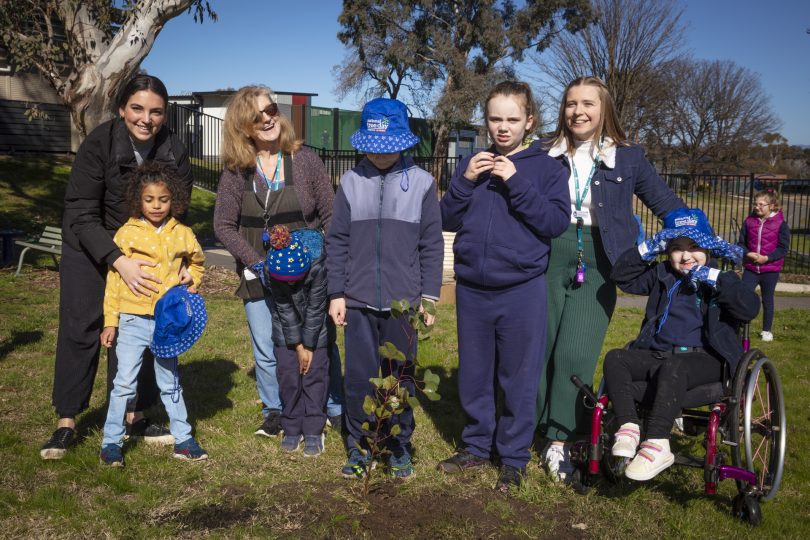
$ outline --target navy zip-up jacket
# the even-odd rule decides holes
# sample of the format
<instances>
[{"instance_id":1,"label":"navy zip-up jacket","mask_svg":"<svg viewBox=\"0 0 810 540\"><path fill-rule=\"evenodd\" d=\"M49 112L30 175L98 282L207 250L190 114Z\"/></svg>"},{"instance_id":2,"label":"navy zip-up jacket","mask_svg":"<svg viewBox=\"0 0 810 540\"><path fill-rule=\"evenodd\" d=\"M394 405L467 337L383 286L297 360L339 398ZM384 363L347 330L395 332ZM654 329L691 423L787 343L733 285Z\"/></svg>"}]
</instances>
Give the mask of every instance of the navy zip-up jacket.
<instances>
[{"instance_id":1,"label":"navy zip-up jacket","mask_svg":"<svg viewBox=\"0 0 810 540\"><path fill-rule=\"evenodd\" d=\"M326 240L329 298L345 297L347 307L370 308L380 311L389 310L392 300L406 300L417 306L421 297L438 300L441 287L444 248L438 202L434 179L428 172L418 167L410 157L403 157L384 175L366 158L342 176L335 200L331 223Z\"/></svg>"},{"instance_id":2,"label":"navy zip-up jacket","mask_svg":"<svg viewBox=\"0 0 810 540\"><path fill-rule=\"evenodd\" d=\"M757 316L760 304L758 296L732 272L720 272L714 288L702 282L697 293L701 298L700 306L703 322L701 337L705 349L715 357L728 363L730 376L734 374L739 360L744 352L737 331L741 323L748 322ZM630 349L650 349L657 328L668 302L667 293L679 278L668 261L649 264L642 259L637 248L633 246L619 258L613 268L611 276L621 290L628 293L649 296L640 333L631 345Z\"/></svg>"},{"instance_id":3,"label":"navy zip-up jacket","mask_svg":"<svg viewBox=\"0 0 810 540\"><path fill-rule=\"evenodd\" d=\"M620 255L635 244L639 232L638 225L634 218L633 195L637 196L657 217L662 218L674 209L686 207L685 203L676 195L658 175L646 157L641 146L633 144L629 146L612 146L601 153L603 157L592 179L590 190L591 196L591 212L595 215L605 253L613 265ZM570 164L563 145L550 148L549 154L565 166L570 178Z\"/></svg>"},{"instance_id":4,"label":"navy zip-up jacket","mask_svg":"<svg viewBox=\"0 0 810 540\"><path fill-rule=\"evenodd\" d=\"M570 221L570 200L568 186L569 172L552 158L535 142L525 149L509 156L518 171L505 182L489 173L481 174L475 182L466 179L463 175L472 156L465 157L459 164L453 176L448 190L440 203L443 230L457 232L454 244L455 272L460 279L476 285L488 287L502 287L520 284L540 275L546 271L550 249L550 240L565 231Z\"/></svg>"}]
</instances>

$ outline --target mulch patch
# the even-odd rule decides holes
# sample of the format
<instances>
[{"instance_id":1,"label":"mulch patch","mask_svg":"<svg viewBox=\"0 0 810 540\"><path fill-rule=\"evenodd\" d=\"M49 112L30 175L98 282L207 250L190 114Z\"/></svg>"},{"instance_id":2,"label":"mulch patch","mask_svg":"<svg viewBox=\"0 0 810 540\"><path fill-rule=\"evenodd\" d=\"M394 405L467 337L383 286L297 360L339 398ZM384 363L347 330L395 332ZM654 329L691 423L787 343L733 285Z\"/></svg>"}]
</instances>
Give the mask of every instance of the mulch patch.
<instances>
[{"instance_id":1,"label":"mulch patch","mask_svg":"<svg viewBox=\"0 0 810 540\"><path fill-rule=\"evenodd\" d=\"M437 486L435 490L404 490L401 482L385 481L375 485L366 499L362 497L360 482L343 481L318 483L302 481L274 486L260 496L249 488L223 485L219 502L161 513L151 519L152 523L177 528L181 536L225 532L233 526L267 529L268 535L282 534L287 537L342 538L417 538L450 537L507 539L527 537L565 539L585 538L586 532L571 527L572 513L562 505L539 506L489 490L477 488L458 494Z\"/></svg>"}]
</instances>

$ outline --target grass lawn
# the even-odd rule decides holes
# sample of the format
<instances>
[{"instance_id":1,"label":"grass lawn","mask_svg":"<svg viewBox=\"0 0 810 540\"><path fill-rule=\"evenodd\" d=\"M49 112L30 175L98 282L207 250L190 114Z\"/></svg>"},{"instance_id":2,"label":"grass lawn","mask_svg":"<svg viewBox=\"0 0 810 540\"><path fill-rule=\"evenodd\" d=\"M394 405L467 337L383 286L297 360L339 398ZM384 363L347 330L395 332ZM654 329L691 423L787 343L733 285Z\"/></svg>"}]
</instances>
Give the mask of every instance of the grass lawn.
<instances>
[{"instance_id":1,"label":"grass lawn","mask_svg":"<svg viewBox=\"0 0 810 540\"><path fill-rule=\"evenodd\" d=\"M250 346L241 303L227 292L232 283L212 280L204 286L211 321L201 341L181 359L181 376L192 425L211 458L203 463L182 463L171 458L170 449L131 443L125 447L126 469L109 471L97 462L105 408L105 361L101 362L90 409L79 418L80 440L63 461L42 462L37 451L55 426L50 396L57 325L58 282L55 271L28 271L18 279L8 269L0 272L0 411L0 537L199 537L407 537L676 537L804 537L810 522L807 507L810 436L808 432L808 355L802 344L810 330L810 311L777 311L775 329L777 340L762 347L777 362L787 398L788 436L786 473L777 500L763 505L764 523L755 530L731 518L730 499L737 493L731 481L722 482L717 496L702 495L702 471L674 467L646 485L600 485L584 497L551 482L533 459L524 488L509 499L494 493L494 469L459 477L445 477L434 469L436 462L450 454L458 441L463 420L456 393L457 352L453 306L441 306L438 329L420 345L420 362L442 376L441 399L418 410L415 437L418 476L406 484L380 478L368 500L361 497L360 484L337 476L345 457L338 435L327 432L326 453L317 459L282 454L276 441L252 435L260 420ZM618 310L611 325L605 349L620 346L635 332L641 315L639 310ZM676 445L700 448L698 440L676 438ZM166 420L160 405L151 414Z\"/></svg>"}]
</instances>

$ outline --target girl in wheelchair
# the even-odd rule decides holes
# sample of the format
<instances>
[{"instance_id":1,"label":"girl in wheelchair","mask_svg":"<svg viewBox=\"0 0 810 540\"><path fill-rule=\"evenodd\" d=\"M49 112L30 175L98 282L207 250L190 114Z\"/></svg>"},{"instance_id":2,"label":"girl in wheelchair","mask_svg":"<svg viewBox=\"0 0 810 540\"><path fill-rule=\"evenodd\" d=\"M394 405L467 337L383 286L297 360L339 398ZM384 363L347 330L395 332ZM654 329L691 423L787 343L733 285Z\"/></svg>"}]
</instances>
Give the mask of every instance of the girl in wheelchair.
<instances>
[{"instance_id":1,"label":"girl in wheelchair","mask_svg":"<svg viewBox=\"0 0 810 540\"><path fill-rule=\"evenodd\" d=\"M604 364L604 377L619 427L611 450L613 456L632 458L625 470L625 477L639 481L649 480L673 464L675 458L670 450L669 439L674 420L679 415L686 391L698 386L724 380L729 373L733 374L743 351L737 333L738 325L756 318L759 308L759 298L732 271L722 272L713 265L712 257L725 258L739 262L743 255L741 247L732 245L714 234L704 213L698 209L678 209L666 216L662 231L622 255L613 267L612 276L621 290L629 293L649 296L640 333L627 349L616 349L607 353ZM654 393L646 427L646 437L640 445L641 429L632 389L634 381L648 381L648 395ZM661 252L668 258L662 262L653 262Z\"/></svg>"}]
</instances>

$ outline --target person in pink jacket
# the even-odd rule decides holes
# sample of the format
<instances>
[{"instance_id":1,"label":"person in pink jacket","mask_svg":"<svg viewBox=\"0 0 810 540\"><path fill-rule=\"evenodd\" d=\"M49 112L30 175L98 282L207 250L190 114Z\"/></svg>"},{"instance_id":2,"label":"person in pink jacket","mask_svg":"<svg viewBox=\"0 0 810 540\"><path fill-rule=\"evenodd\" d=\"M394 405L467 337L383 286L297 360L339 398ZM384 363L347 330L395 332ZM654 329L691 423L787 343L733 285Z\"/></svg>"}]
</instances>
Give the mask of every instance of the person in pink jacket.
<instances>
[{"instance_id":1,"label":"person in pink jacket","mask_svg":"<svg viewBox=\"0 0 810 540\"><path fill-rule=\"evenodd\" d=\"M790 244L790 229L780 208L780 201L774 189L768 188L756 193L752 212L746 219L741 230L739 243L746 251L743 264L744 270L742 281L755 289L759 284L763 308L763 325L761 335L762 341L769 342L773 340L772 326L774 311L774 298L775 290Z\"/></svg>"}]
</instances>

